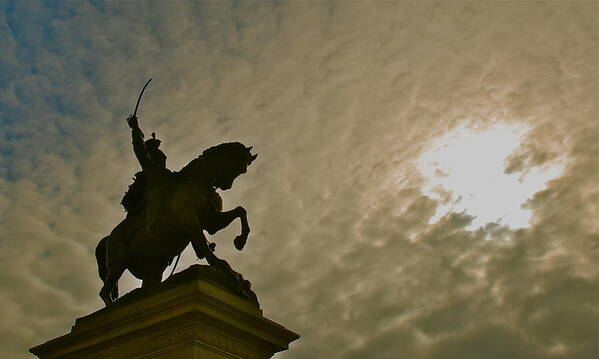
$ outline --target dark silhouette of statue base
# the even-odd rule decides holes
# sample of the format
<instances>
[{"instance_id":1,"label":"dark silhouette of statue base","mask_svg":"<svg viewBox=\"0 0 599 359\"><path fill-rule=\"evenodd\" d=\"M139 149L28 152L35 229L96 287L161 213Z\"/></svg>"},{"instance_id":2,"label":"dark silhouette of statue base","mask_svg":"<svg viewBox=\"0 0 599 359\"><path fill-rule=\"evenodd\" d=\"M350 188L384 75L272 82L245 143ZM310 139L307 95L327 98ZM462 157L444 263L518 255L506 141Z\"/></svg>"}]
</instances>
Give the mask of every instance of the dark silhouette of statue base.
<instances>
[{"instance_id":1,"label":"dark silhouette of statue base","mask_svg":"<svg viewBox=\"0 0 599 359\"><path fill-rule=\"evenodd\" d=\"M222 201L216 189L229 190L238 176L246 172L248 167L257 156L250 153L251 148L238 142L221 144L208 149L178 172L172 172L166 168L166 156L158 148L161 142L154 137L144 142L135 115L126 119L132 130L134 152L142 168L122 202L128 212L126 218L117 225L108 236L101 239L96 249L99 274L104 284L99 295L108 307L118 298L118 280L126 269L142 281L142 288L159 284L164 271L181 252L191 243L198 258L207 260L215 277L227 282L229 286L238 287L237 292L257 303L255 295L250 288L250 283L238 273L232 270L228 263L215 255L205 236L204 231L213 234L226 227L238 217L241 222L241 234L234 239L234 245L239 251L243 248L250 232L245 209L239 206L229 211L222 212Z\"/></svg>"}]
</instances>

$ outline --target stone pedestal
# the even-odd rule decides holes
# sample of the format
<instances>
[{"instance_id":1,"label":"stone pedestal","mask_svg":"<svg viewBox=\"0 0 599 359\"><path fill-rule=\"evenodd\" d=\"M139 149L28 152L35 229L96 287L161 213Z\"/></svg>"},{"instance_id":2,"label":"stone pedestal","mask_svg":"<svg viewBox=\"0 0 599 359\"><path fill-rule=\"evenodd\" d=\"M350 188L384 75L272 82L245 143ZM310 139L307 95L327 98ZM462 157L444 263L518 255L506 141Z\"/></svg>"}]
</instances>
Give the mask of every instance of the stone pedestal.
<instances>
[{"instance_id":1,"label":"stone pedestal","mask_svg":"<svg viewBox=\"0 0 599 359\"><path fill-rule=\"evenodd\" d=\"M147 289L137 289L126 295L109 308L105 308L77 320L70 333L30 349L32 353L43 359L89 359L128 359L139 358L184 359L211 359L240 358L257 359L270 358L274 353L288 349L289 343L299 338L299 335L262 316L262 311L255 303L212 281L205 274L210 271L209 267L195 265L175 275L160 286Z\"/></svg>"}]
</instances>

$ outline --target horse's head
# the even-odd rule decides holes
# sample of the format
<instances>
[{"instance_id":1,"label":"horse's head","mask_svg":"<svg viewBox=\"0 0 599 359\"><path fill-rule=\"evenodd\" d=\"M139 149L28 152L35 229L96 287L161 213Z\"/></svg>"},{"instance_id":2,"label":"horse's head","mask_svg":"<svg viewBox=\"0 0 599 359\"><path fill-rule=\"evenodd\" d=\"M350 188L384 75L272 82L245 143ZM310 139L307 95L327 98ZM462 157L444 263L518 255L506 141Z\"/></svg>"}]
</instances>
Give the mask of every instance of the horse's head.
<instances>
[{"instance_id":1,"label":"horse's head","mask_svg":"<svg viewBox=\"0 0 599 359\"><path fill-rule=\"evenodd\" d=\"M247 167L256 159L257 154L252 155L250 151L252 147L246 147L237 141L232 143L225 143L215 146L209 148L202 153L203 161L193 160L190 167L195 167L193 172L197 173L197 175L206 178L214 188L226 190L231 188L235 179L240 175L247 172Z\"/></svg>"}]
</instances>

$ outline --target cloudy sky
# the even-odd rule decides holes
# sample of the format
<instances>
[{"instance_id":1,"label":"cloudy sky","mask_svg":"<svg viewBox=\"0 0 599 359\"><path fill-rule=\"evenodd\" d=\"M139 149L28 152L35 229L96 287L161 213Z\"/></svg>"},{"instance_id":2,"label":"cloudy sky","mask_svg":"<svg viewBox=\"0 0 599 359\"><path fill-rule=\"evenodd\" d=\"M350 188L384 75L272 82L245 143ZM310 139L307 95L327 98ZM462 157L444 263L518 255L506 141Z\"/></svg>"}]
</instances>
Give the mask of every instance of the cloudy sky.
<instances>
[{"instance_id":1,"label":"cloudy sky","mask_svg":"<svg viewBox=\"0 0 599 359\"><path fill-rule=\"evenodd\" d=\"M140 127L162 139L168 167L176 171L208 147L228 140L253 145L260 157L223 197L225 208L244 205L253 231L244 252L236 252L231 241L239 230L238 222L215 236L217 253L252 282L266 316L303 335L281 358L384 358L599 358L599 247L598 4L594 2L163 2L143 3L90 1L69 2L1 1L0 5L0 345L3 359L27 358L27 348L68 332L75 318L102 308L93 249L124 215L119 202L137 167L124 118L132 112L140 87L152 76L140 113ZM127 273L120 286L128 291L140 283ZM177 271L197 262L187 249Z\"/></svg>"}]
</instances>

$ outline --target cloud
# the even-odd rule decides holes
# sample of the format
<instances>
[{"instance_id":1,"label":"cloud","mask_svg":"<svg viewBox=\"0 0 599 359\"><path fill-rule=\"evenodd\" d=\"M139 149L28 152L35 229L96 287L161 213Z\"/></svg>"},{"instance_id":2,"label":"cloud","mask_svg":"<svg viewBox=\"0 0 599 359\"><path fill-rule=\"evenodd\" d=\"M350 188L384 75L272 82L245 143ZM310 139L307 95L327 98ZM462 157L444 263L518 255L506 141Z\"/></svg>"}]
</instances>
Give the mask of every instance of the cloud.
<instances>
[{"instance_id":1,"label":"cloud","mask_svg":"<svg viewBox=\"0 0 599 359\"><path fill-rule=\"evenodd\" d=\"M140 113L142 129L161 138L170 168L177 170L209 146L234 139L253 146L260 157L224 196L224 207L245 206L253 232L244 253L237 252L230 244L238 229L236 224L216 235L217 252L251 280L267 316L302 334L302 339L279 357L382 358L470 358L587 358L597 356L597 210L598 150L597 125L597 3L432 3L248 2L152 3L84 2L55 4L16 2L2 4L0 39L3 51L0 61L0 226L1 344L6 358L22 358L27 348L68 331L75 318L101 308L93 248L124 217L118 202L137 168L124 118L132 111L140 87L152 76ZM531 130L506 166L508 172L524 171L560 158L565 165L563 173L525 203L533 211L532 227L516 230L494 223L475 231L465 230L473 218L464 213L449 213L434 224L428 224L441 202L423 195L424 180L415 165L418 158L438 137L463 124L483 128L494 121L525 123ZM122 290L139 284L129 276L120 281ZM178 271L196 260L186 251Z\"/></svg>"}]
</instances>

